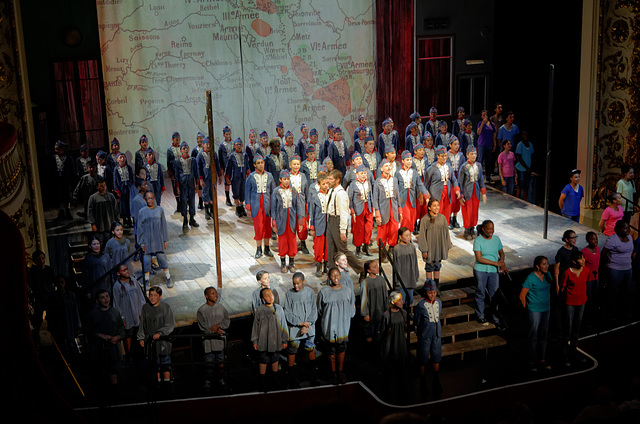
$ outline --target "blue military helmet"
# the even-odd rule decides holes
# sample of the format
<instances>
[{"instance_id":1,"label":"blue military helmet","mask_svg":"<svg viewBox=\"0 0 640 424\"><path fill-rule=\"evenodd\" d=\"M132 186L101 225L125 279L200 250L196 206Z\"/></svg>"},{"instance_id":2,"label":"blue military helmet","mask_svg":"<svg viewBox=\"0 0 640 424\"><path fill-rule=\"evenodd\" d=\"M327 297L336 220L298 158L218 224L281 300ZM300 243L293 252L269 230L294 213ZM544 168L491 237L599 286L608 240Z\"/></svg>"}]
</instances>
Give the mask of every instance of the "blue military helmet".
<instances>
[{"instance_id":1,"label":"blue military helmet","mask_svg":"<svg viewBox=\"0 0 640 424\"><path fill-rule=\"evenodd\" d=\"M404 152L403 150L401 157L404 161L404 159L412 158L412 157L411 153L407 150L405 150Z\"/></svg>"},{"instance_id":2,"label":"blue military helmet","mask_svg":"<svg viewBox=\"0 0 640 424\"><path fill-rule=\"evenodd\" d=\"M419 118L420 116L420 114L416 111L415 111L410 115L410 119L413 120L415 120Z\"/></svg>"}]
</instances>

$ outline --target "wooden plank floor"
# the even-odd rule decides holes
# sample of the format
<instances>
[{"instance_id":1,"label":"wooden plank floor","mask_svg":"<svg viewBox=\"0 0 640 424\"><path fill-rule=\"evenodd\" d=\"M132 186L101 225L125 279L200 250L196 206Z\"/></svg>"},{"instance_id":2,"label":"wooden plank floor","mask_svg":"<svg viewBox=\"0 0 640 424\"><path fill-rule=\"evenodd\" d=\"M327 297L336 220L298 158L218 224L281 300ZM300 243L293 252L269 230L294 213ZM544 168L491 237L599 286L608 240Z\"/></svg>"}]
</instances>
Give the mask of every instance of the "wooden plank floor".
<instances>
[{"instance_id":1,"label":"wooden plank floor","mask_svg":"<svg viewBox=\"0 0 640 424\"><path fill-rule=\"evenodd\" d=\"M204 219L204 212L198 211L196 218L201 227L182 233L182 216L173 213L176 205L172 195L165 192L162 198L162 205L167 215L170 239L167 252L174 288L164 290L164 300L170 304L179 325L188 325L195 321L197 308L204 302L203 289L211 285L217 285L212 223ZM507 267L512 270L531 268L535 255L546 255L552 263L556 252L562 244L561 235L568 228L574 229L578 235L578 248L585 246L584 235L591 229L554 214L549 214L548 240L542 239L543 223L543 209L490 188L487 197L487 205L480 205L480 220L491 219L495 224L495 234L501 238L505 250ZM249 217L238 219L235 215L235 208L225 206L223 187L218 185L218 195L223 288L221 292L221 301L232 315L246 313L250 308L251 293L257 288L255 274L261 269L271 273L272 284L283 299L286 291L291 287L291 274L281 274L276 242L271 242L274 249L275 258L262 257L256 261L253 257L255 250L252 221ZM472 267L474 263L473 242L464 240L462 227L452 232L453 247L450 251L449 259L442 264L441 283L445 285L461 279L473 278ZM312 254L308 255L297 254L296 265L306 276L308 285L317 292L327 277L320 279L314 276L315 268ZM151 282L164 286L164 275L161 271ZM419 265L421 269L420 284L425 280L423 262L419 258ZM384 265L387 275L391 275L390 265ZM599 239L601 248L606 238L600 235ZM80 224L78 231L86 231L86 227ZM352 279L357 283L357 276L352 272ZM307 245L311 251L312 242L308 239ZM377 247L376 256L363 259L377 259ZM349 247L354 249L350 240Z\"/></svg>"}]
</instances>

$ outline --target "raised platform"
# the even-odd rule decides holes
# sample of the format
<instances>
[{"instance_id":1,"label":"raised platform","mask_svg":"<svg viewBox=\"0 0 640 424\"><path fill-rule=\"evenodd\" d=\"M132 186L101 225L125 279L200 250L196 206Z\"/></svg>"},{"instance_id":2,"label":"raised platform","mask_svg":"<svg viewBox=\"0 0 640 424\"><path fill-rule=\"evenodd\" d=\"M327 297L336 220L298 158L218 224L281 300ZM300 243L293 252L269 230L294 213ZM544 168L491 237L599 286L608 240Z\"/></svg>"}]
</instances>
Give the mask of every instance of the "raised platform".
<instances>
[{"instance_id":1,"label":"raised platform","mask_svg":"<svg viewBox=\"0 0 640 424\"><path fill-rule=\"evenodd\" d=\"M179 325L189 325L195 321L197 308L204 302L203 289L217 283L213 229L212 221L204 220L204 213L198 213L196 219L201 226L183 235L181 215L172 213L176 207L174 198L165 192L162 199L162 205L167 215L170 239L167 253L172 277L175 283L174 288L164 290L164 300L171 305ZM562 233L567 229L573 229L578 235L578 247L585 246L584 236L590 229L553 213L549 214L548 240L543 239L543 209L495 190L488 189L487 204L480 206L480 220L491 219L495 225L495 233L502 241L506 255L506 264L511 272L531 268L535 256L546 255L552 263L556 252L562 244ZM221 291L221 300L231 315L240 316L249 314L251 294L257 287L255 275L261 269L271 273L272 285L279 291L281 300L291 285L291 274L281 274L276 242L272 242L275 258L263 257L257 260L253 258L255 251L251 218L237 218L234 213L235 208L225 206L223 188L219 186L219 213L223 287ZM449 259L443 263L440 283L444 286L473 278L472 267L474 263L473 242L463 239L463 228L452 231L453 247L450 251ZM87 225L79 218L73 222L58 227L49 219L48 232L50 243L61 234L67 236L88 231ZM297 254L296 267L307 276L307 284L317 292L321 286L321 280L314 276L315 268L312 255ZM161 272L152 279L151 284L164 284L164 277ZM605 243L605 236L600 236L600 246ZM389 276L391 270L388 264L384 267ZM357 281L357 276L352 274L353 281ZM425 277L422 269L421 280ZM374 256L365 259L378 259ZM306 244L311 248L311 241Z\"/></svg>"}]
</instances>

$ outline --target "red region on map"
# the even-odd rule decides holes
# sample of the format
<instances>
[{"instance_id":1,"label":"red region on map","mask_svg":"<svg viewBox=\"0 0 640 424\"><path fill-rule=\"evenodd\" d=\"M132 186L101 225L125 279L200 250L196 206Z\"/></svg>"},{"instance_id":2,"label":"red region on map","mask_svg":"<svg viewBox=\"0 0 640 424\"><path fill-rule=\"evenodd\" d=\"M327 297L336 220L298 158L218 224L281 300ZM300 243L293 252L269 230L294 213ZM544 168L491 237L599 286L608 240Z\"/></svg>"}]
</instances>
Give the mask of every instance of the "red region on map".
<instances>
[{"instance_id":1,"label":"red region on map","mask_svg":"<svg viewBox=\"0 0 640 424\"><path fill-rule=\"evenodd\" d=\"M272 0L256 0L256 5L259 10L261 10L270 14L276 13L276 7Z\"/></svg>"},{"instance_id":2,"label":"red region on map","mask_svg":"<svg viewBox=\"0 0 640 424\"><path fill-rule=\"evenodd\" d=\"M323 100L329 102L337 109L341 116L347 116L351 110L350 87L345 79L341 79L317 90L313 95L313 99Z\"/></svg>"},{"instance_id":3,"label":"red region on map","mask_svg":"<svg viewBox=\"0 0 640 424\"><path fill-rule=\"evenodd\" d=\"M303 94L306 96L312 95L314 90L314 76L312 68L301 58L298 56L294 56L291 63L291 67L294 72L299 80L302 86Z\"/></svg>"},{"instance_id":4,"label":"red region on map","mask_svg":"<svg viewBox=\"0 0 640 424\"><path fill-rule=\"evenodd\" d=\"M254 31L260 36L262 37L266 37L270 35L272 30L271 26L266 22L260 19L256 19L252 22L251 26Z\"/></svg>"}]
</instances>

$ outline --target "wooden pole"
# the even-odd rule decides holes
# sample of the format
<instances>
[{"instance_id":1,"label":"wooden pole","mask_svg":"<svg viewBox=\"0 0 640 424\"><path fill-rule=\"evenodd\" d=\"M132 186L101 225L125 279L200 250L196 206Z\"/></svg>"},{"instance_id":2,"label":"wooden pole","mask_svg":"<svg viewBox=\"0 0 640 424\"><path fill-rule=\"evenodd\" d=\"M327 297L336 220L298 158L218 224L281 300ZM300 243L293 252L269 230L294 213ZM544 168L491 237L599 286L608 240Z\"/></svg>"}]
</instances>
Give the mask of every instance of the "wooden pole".
<instances>
[{"instance_id":1,"label":"wooden pole","mask_svg":"<svg viewBox=\"0 0 640 424\"><path fill-rule=\"evenodd\" d=\"M214 241L216 257L217 288L222 288L221 258L220 249L219 221L217 195L217 170L215 158L215 150L213 133L213 118L212 107L211 90L206 90L206 110L208 129L210 152L209 151L210 161L210 165L212 185L213 216L214 232Z\"/></svg>"},{"instance_id":2,"label":"wooden pole","mask_svg":"<svg viewBox=\"0 0 640 424\"><path fill-rule=\"evenodd\" d=\"M554 80L554 71L555 69L554 64L550 64L549 71L549 83L548 106L548 125L547 129L546 158L545 187L543 235L544 240L548 238L548 216L549 212L550 190L551 160L551 144L552 124L553 102Z\"/></svg>"}]
</instances>

